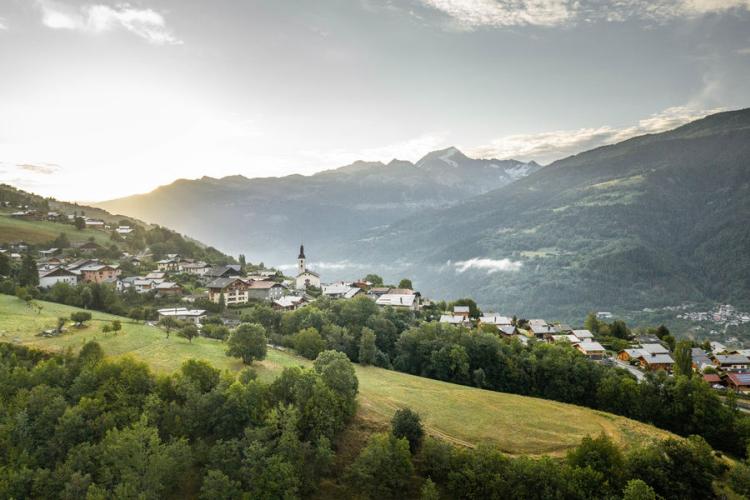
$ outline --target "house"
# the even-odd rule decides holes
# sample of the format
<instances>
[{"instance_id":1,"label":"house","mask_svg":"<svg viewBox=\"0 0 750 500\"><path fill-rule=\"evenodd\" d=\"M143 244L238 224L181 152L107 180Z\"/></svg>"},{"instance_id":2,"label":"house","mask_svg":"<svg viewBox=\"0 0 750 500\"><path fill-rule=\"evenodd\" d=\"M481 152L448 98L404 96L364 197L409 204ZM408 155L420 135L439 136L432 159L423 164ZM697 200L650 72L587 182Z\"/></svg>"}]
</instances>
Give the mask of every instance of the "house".
<instances>
[{"instance_id":1,"label":"house","mask_svg":"<svg viewBox=\"0 0 750 500\"><path fill-rule=\"evenodd\" d=\"M165 281L157 284L154 288L159 296L164 296L178 295L182 294L182 288L179 284L172 282Z\"/></svg>"},{"instance_id":2,"label":"house","mask_svg":"<svg viewBox=\"0 0 750 500\"><path fill-rule=\"evenodd\" d=\"M582 341L591 340L595 337L593 335L589 330L585 329L578 329L576 330L572 330L572 334L575 335L578 339Z\"/></svg>"},{"instance_id":3,"label":"house","mask_svg":"<svg viewBox=\"0 0 750 500\"><path fill-rule=\"evenodd\" d=\"M105 229L105 222L101 220L93 219L87 219L86 218L85 223L86 228L96 229L103 230Z\"/></svg>"},{"instance_id":4,"label":"house","mask_svg":"<svg viewBox=\"0 0 750 500\"><path fill-rule=\"evenodd\" d=\"M206 311L197 309L175 308L158 309L159 320L166 317L171 317L177 320L182 321L191 322L197 325L200 325L200 320L206 316Z\"/></svg>"},{"instance_id":5,"label":"house","mask_svg":"<svg viewBox=\"0 0 750 500\"><path fill-rule=\"evenodd\" d=\"M304 297L297 296L293 295L286 295L278 298L273 301L273 308L286 311L290 311L295 310L305 305L306 301Z\"/></svg>"},{"instance_id":6,"label":"house","mask_svg":"<svg viewBox=\"0 0 750 500\"><path fill-rule=\"evenodd\" d=\"M728 373L725 379L727 387L737 392L746 393L750 393L750 374L738 373Z\"/></svg>"},{"instance_id":7,"label":"house","mask_svg":"<svg viewBox=\"0 0 750 500\"><path fill-rule=\"evenodd\" d=\"M471 322L467 316L452 314L442 314L439 320L439 323L452 325L469 327L471 326Z\"/></svg>"},{"instance_id":8,"label":"house","mask_svg":"<svg viewBox=\"0 0 750 500\"><path fill-rule=\"evenodd\" d=\"M713 387L718 386L716 385L723 386L721 377L717 374L704 374L702 377L705 382L706 382Z\"/></svg>"},{"instance_id":9,"label":"house","mask_svg":"<svg viewBox=\"0 0 750 500\"><path fill-rule=\"evenodd\" d=\"M320 276L316 273L306 268L306 258L303 245L301 245L297 261L297 270L298 272L295 278L295 288L298 290L304 290L308 288L321 288L321 283Z\"/></svg>"},{"instance_id":10,"label":"house","mask_svg":"<svg viewBox=\"0 0 750 500\"><path fill-rule=\"evenodd\" d=\"M249 286L246 282L239 278L235 277L230 277L226 278L218 278L207 285L209 296L209 300L215 303L219 303L223 294L224 300L226 306L247 303L249 298L248 291Z\"/></svg>"},{"instance_id":11,"label":"house","mask_svg":"<svg viewBox=\"0 0 750 500\"><path fill-rule=\"evenodd\" d=\"M127 235L133 232L135 230L131 227L126 225L121 225L116 228L116 233L120 235Z\"/></svg>"},{"instance_id":12,"label":"house","mask_svg":"<svg viewBox=\"0 0 750 500\"><path fill-rule=\"evenodd\" d=\"M727 348L726 346L718 342L712 341L710 343L710 349L712 353L717 354L721 353L726 352Z\"/></svg>"},{"instance_id":13,"label":"house","mask_svg":"<svg viewBox=\"0 0 750 500\"><path fill-rule=\"evenodd\" d=\"M176 272L180 271L179 260L174 258L168 258L157 261L157 267L159 271L166 272Z\"/></svg>"},{"instance_id":14,"label":"house","mask_svg":"<svg viewBox=\"0 0 750 500\"><path fill-rule=\"evenodd\" d=\"M285 289L281 284L271 281L252 281L247 288L248 299L272 301L282 297Z\"/></svg>"},{"instance_id":15,"label":"house","mask_svg":"<svg viewBox=\"0 0 750 500\"><path fill-rule=\"evenodd\" d=\"M167 277L165 272L156 271L152 271L147 274L144 278L146 279L153 280L163 280Z\"/></svg>"},{"instance_id":16,"label":"house","mask_svg":"<svg viewBox=\"0 0 750 500\"><path fill-rule=\"evenodd\" d=\"M633 348L629 349L626 349L618 353L617 358L623 361L628 362L636 360L642 355L641 350L637 348Z\"/></svg>"},{"instance_id":17,"label":"house","mask_svg":"<svg viewBox=\"0 0 750 500\"><path fill-rule=\"evenodd\" d=\"M41 250L38 252L40 257L43 258L48 258L58 254L60 249L56 248L51 248L47 250Z\"/></svg>"},{"instance_id":18,"label":"house","mask_svg":"<svg viewBox=\"0 0 750 500\"><path fill-rule=\"evenodd\" d=\"M376 304L379 306L386 307L388 306L397 308L410 309L414 311L419 310L419 300L416 294L409 295L397 294L389 294L391 293L382 295L376 299Z\"/></svg>"},{"instance_id":19,"label":"house","mask_svg":"<svg viewBox=\"0 0 750 500\"><path fill-rule=\"evenodd\" d=\"M375 298L379 297L388 293L389 293L390 289L389 287L371 287L367 294Z\"/></svg>"},{"instance_id":20,"label":"house","mask_svg":"<svg viewBox=\"0 0 750 500\"><path fill-rule=\"evenodd\" d=\"M203 276L210 271L211 267L207 263L198 261L200 262L185 262L180 264L181 271L185 273L199 276Z\"/></svg>"},{"instance_id":21,"label":"house","mask_svg":"<svg viewBox=\"0 0 750 500\"><path fill-rule=\"evenodd\" d=\"M675 362L668 353L649 353L642 350L641 355L638 359L642 368L652 371L662 370L671 371Z\"/></svg>"},{"instance_id":22,"label":"house","mask_svg":"<svg viewBox=\"0 0 750 500\"><path fill-rule=\"evenodd\" d=\"M453 316L460 316L465 318L468 319L470 314L470 307L468 306L454 306L453 311Z\"/></svg>"},{"instance_id":23,"label":"house","mask_svg":"<svg viewBox=\"0 0 750 500\"><path fill-rule=\"evenodd\" d=\"M91 264L82 267L79 269L82 282L89 283L96 283L115 282L121 271L117 265L97 264Z\"/></svg>"},{"instance_id":24,"label":"house","mask_svg":"<svg viewBox=\"0 0 750 500\"><path fill-rule=\"evenodd\" d=\"M702 349L698 348L692 348L691 350L692 366L694 370L701 372L708 366L714 366L711 360L708 356Z\"/></svg>"},{"instance_id":25,"label":"house","mask_svg":"<svg viewBox=\"0 0 750 500\"><path fill-rule=\"evenodd\" d=\"M342 282L326 285L322 285L322 295L332 298L340 298L349 299L361 293L363 293L361 289Z\"/></svg>"},{"instance_id":26,"label":"house","mask_svg":"<svg viewBox=\"0 0 750 500\"><path fill-rule=\"evenodd\" d=\"M745 371L750 369L750 358L737 354L733 354L723 355L719 354L714 356L714 364L722 370L736 372Z\"/></svg>"},{"instance_id":27,"label":"house","mask_svg":"<svg viewBox=\"0 0 750 500\"><path fill-rule=\"evenodd\" d=\"M570 334L561 334L557 335L550 335L549 340L554 343L567 342L574 345L581 343L581 340L577 336ZM591 342L593 341L588 341Z\"/></svg>"},{"instance_id":28,"label":"house","mask_svg":"<svg viewBox=\"0 0 750 500\"><path fill-rule=\"evenodd\" d=\"M533 319L528 321L529 326L529 330L533 333L533 335L539 338L543 338L547 334L557 334L558 332L557 328L553 325L549 324L544 320L538 319Z\"/></svg>"},{"instance_id":29,"label":"house","mask_svg":"<svg viewBox=\"0 0 750 500\"><path fill-rule=\"evenodd\" d=\"M146 293L150 291L158 284L158 280L152 280L136 276L123 278L117 281L117 291L122 292L131 289L138 293Z\"/></svg>"},{"instance_id":30,"label":"house","mask_svg":"<svg viewBox=\"0 0 750 500\"><path fill-rule=\"evenodd\" d=\"M498 326L512 326L512 318L496 315L482 315L479 319L479 325L486 324Z\"/></svg>"},{"instance_id":31,"label":"house","mask_svg":"<svg viewBox=\"0 0 750 500\"><path fill-rule=\"evenodd\" d=\"M78 281L78 275L66 269L59 267L53 269L40 272L39 283L39 287L44 288L48 288L58 283L66 283L72 286L76 285Z\"/></svg>"},{"instance_id":32,"label":"house","mask_svg":"<svg viewBox=\"0 0 750 500\"><path fill-rule=\"evenodd\" d=\"M502 335L510 337L511 336L519 335L519 331L518 330L515 326L511 325L499 325L497 327L499 331Z\"/></svg>"},{"instance_id":33,"label":"house","mask_svg":"<svg viewBox=\"0 0 750 500\"><path fill-rule=\"evenodd\" d=\"M219 266L213 267L208 270L204 272L203 277L210 279L222 278L237 277L241 275L241 269L239 265L225 265L223 266Z\"/></svg>"},{"instance_id":34,"label":"house","mask_svg":"<svg viewBox=\"0 0 750 500\"><path fill-rule=\"evenodd\" d=\"M588 342L582 342L575 345L574 347L590 359L600 360L604 358L606 352L603 346L597 342L592 341Z\"/></svg>"}]
</instances>

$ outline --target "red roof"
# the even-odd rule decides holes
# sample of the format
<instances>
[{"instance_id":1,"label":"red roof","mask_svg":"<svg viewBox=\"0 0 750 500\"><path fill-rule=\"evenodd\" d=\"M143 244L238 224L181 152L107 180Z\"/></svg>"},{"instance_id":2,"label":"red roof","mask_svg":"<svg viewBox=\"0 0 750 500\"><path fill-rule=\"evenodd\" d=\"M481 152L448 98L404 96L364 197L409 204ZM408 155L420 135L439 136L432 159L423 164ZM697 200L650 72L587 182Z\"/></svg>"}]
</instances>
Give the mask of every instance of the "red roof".
<instances>
[{"instance_id":1,"label":"red roof","mask_svg":"<svg viewBox=\"0 0 750 500\"><path fill-rule=\"evenodd\" d=\"M731 373L726 376L730 379L732 385L738 387L750 387L750 374L735 373Z\"/></svg>"},{"instance_id":2,"label":"red roof","mask_svg":"<svg viewBox=\"0 0 750 500\"><path fill-rule=\"evenodd\" d=\"M703 378L707 383L712 384L721 383L721 377L717 374L705 374L704 373Z\"/></svg>"}]
</instances>

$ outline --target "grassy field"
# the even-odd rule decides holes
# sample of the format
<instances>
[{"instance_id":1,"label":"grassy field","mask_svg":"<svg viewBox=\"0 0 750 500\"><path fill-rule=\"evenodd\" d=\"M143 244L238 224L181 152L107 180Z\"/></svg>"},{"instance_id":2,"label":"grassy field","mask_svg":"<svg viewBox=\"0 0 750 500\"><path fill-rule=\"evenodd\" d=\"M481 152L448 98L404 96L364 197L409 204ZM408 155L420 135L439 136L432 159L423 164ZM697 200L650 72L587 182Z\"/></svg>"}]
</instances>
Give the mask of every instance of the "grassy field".
<instances>
[{"instance_id":1,"label":"grassy field","mask_svg":"<svg viewBox=\"0 0 750 500\"><path fill-rule=\"evenodd\" d=\"M485 441L492 441L508 454L559 454L579 443L582 437L603 432L625 447L668 436L667 432L624 418L575 406L539 399L488 391L437 381L373 367L356 366L360 385L360 419L370 422L373 428L383 427L397 408L407 406L421 413L429 433L458 444L469 446ZM31 307L14 297L0 295L0 341L32 346L54 352L60 352L68 347L78 349L88 340L97 340L110 357L130 355L149 364L156 372L167 373L179 368L183 361L190 358L205 359L221 370L237 371L243 367L240 362L224 355L224 345L220 342L202 338L195 339L192 344L172 334L168 340L162 330L102 313L93 313L94 320L85 328L77 329L68 324L69 331L59 337L49 338L37 336L40 330L54 328L57 317L68 316L77 309L52 303L38 302L36 307ZM309 361L287 352L271 349L266 360L255 365L261 379L269 382L287 366L309 366ZM122 319L124 330L116 335L101 333L101 326L114 319Z\"/></svg>"},{"instance_id":2,"label":"grassy field","mask_svg":"<svg viewBox=\"0 0 750 500\"><path fill-rule=\"evenodd\" d=\"M61 233L65 233L72 243L88 241L91 236L98 244L110 245L109 234L102 231L91 229L77 230L73 225L44 221L32 221L13 218L4 213L0 213L0 244L23 241L30 244L39 244L48 242L56 238Z\"/></svg>"}]
</instances>

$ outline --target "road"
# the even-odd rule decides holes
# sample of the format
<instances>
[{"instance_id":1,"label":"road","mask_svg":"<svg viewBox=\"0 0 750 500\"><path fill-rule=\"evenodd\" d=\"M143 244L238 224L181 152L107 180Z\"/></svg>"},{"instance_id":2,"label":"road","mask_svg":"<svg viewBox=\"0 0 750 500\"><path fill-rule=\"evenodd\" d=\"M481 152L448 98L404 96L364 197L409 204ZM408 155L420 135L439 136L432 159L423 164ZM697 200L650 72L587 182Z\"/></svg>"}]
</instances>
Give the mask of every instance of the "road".
<instances>
[{"instance_id":1,"label":"road","mask_svg":"<svg viewBox=\"0 0 750 500\"><path fill-rule=\"evenodd\" d=\"M614 357L610 359L614 360L615 366L625 369L635 376L638 381L640 382L646 378L644 373L628 363L617 358Z\"/></svg>"}]
</instances>

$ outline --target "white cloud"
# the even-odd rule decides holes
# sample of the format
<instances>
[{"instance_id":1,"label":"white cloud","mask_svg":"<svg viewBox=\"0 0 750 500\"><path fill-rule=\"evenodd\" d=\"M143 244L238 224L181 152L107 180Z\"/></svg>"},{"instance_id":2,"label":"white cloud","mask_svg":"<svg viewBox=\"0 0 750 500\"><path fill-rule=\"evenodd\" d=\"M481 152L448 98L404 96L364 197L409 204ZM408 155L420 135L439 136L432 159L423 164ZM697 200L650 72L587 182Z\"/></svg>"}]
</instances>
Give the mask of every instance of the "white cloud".
<instances>
[{"instance_id":1,"label":"white cloud","mask_svg":"<svg viewBox=\"0 0 750 500\"><path fill-rule=\"evenodd\" d=\"M605 145L620 142L639 135L662 132L682 125L716 112L721 109L700 110L685 106L670 108L639 121L637 125L619 128L606 125L594 128L585 128L544 132L532 134L521 134L511 135L496 139L485 145L469 150L470 155L486 158L529 160L533 159L544 163L586 150Z\"/></svg>"},{"instance_id":2,"label":"white cloud","mask_svg":"<svg viewBox=\"0 0 750 500\"><path fill-rule=\"evenodd\" d=\"M127 4L120 4L114 7L100 4L87 5L77 9L62 3L51 0L38 0L37 4L42 11L42 23L49 28L73 30L91 33L101 33L117 28L122 28L154 44L182 44L181 40L177 39L166 26L165 20L161 14L151 9L136 9Z\"/></svg>"},{"instance_id":3,"label":"white cloud","mask_svg":"<svg viewBox=\"0 0 750 500\"><path fill-rule=\"evenodd\" d=\"M7 30L7 25L4 17L0 16L0 30Z\"/></svg>"},{"instance_id":4,"label":"white cloud","mask_svg":"<svg viewBox=\"0 0 750 500\"><path fill-rule=\"evenodd\" d=\"M487 274L492 274L498 272L512 272L519 271L522 266L522 262L518 261L513 261L507 258L498 260L486 258L473 258L468 260L452 263L458 273L463 273L469 270L482 270L487 272ZM451 265L450 260L447 265Z\"/></svg>"},{"instance_id":5,"label":"white cloud","mask_svg":"<svg viewBox=\"0 0 750 500\"><path fill-rule=\"evenodd\" d=\"M712 13L718 13L736 10L750 10L750 0L615 0L607 3L597 0L419 0L422 4L446 14L461 28L470 29L485 27L521 26L527 25L546 26L555 26L594 21L620 22L634 18L661 22L677 18L690 18Z\"/></svg>"}]
</instances>

